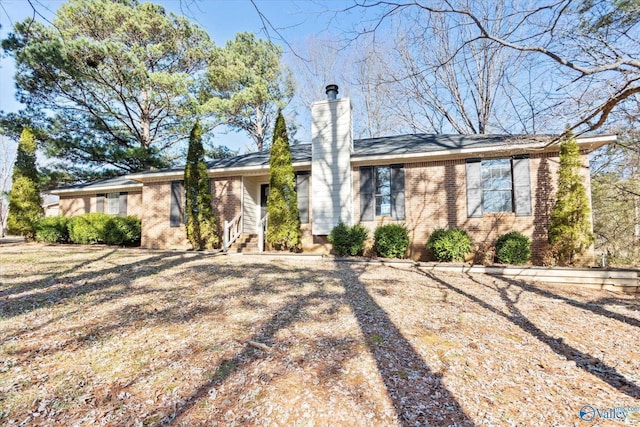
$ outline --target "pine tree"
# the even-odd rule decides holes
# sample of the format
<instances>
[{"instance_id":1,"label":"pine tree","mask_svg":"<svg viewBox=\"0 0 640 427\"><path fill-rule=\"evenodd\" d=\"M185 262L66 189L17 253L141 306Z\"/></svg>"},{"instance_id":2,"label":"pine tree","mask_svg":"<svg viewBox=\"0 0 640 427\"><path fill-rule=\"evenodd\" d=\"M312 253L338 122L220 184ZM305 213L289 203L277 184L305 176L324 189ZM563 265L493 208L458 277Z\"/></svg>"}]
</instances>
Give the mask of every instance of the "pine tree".
<instances>
[{"instance_id":1,"label":"pine tree","mask_svg":"<svg viewBox=\"0 0 640 427\"><path fill-rule=\"evenodd\" d=\"M549 241L556 254L556 259L559 265L572 265L578 256L584 252L594 241L590 217L591 213L585 187L583 183L584 179L579 172L582 167L578 145L574 136L570 133L562 142L560 146L560 166L558 172L558 187L556 195L556 202L552 211L549 232Z\"/></svg>"},{"instance_id":2,"label":"pine tree","mask_svg":"<svg viewBox=\"0 0 640 427\"><path fill-rule=\"evenodd\" d=\"M273 248L281 250L299 250L301 236L299 214L297 203L297 195L295 189L295 176L292 164L292 157L284 118L279 111L276 121L270 155L270 185L267 203L268 222L266 240Z\"/></svg>"},{"instance_id":3,"label":"pine tree","mask_svg":"<svg viewBox=\"0 0 640 427\"><path fill-rule=\"evenodd\" d=\"M36 166L36 140L30 129L26 128L22 132L18 147L17 155L12 177L12 188L9 194L9 212L7 222L7 227L10 234L22 235L31 240L35 237L35 224L43 213L39 184L39 178Z\"/></svg>"},{"instance_id":4,"label":"pine tree","mask_svg":"<svg viewBox=\"0 0 640 427\"><path fill-rule=\"evenodd\" d=\"M218 237L216 233L216 219L213 213L210 183L205 162L200 123L196 122L190 134L187 162L185 169L184 180L186 203L187 220L186 224L187 236L194 250L214 249L218 242Z\"/></svg>"}]
</instances>

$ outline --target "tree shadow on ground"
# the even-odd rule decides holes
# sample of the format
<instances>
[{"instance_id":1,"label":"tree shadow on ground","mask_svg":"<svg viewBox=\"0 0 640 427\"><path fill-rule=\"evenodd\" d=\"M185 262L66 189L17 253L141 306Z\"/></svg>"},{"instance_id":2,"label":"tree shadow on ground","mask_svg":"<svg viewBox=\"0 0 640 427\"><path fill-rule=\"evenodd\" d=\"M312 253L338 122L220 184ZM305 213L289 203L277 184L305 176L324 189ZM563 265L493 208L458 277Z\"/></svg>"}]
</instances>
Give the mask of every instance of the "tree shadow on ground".
<instances>
[{"instance_id":1,"label":"tree shadow on ground","mask_svg":"<svg viewBox=\"0 0 640 427\"><path fill-rule=\"evenodd\" d=\"M13 317L47 306L58 304L67 299L79 297L97 291L103 291L115 286L129 287L134 280L144 275L151 273L156 274L160 272L194 260L193 256L188 256L184 254L162 254L140 260L136 259L108 268L102 268L94 271L77 274L70 276L65 276L71 272L66 270L62 275L54 275L56 283L44 286L41 282L51 280L46 278L41 280L24 282L18 286L25 286L29 289L38 289L51 288L44 292L38 292L9 299L0 300L0 317ZM112 252L98 258L106 259ZM66 286L52 287L64 282ZM115 277L108 277L112 274L118 275ZM97 259L86 263L97 262Z\"/></svg>"},{"instance_id":2,"label":"tree shadow on ground","mask_svg":"<svg viewBox=\"0 0 640 427\"><path fill-rule=\"evenodd\" d=\"M554 338L540 329L517 308L518 299L524 290L519 282L510 279L496 278L507 285L502 287L498 286L496 290L508 309L507 313L483 300L457 287L446 282L430 272L424 271L418 268L419 273L431 279L446 288L472 301L487 310L505 319L545 344L558 355L575 362L577 367L598 378L623 393L635 399L640 399L640 386L629 380L617 371L615 367L606 364L589 354L583 352L567 344L561 339ZM521 290L515 298L509 296L509 290L514 287ZM468 278L482 287L487 287L470 276Z\"/></svg>"},{"instance_id":3,"label":"tree shadow on ground","mask_svg":"<svg viewBox=\"0 0 640 427\"><path fill-rule=\"evenodd\" d=\"M379 372L395 408L399 424L404 426L425 425L433 426L440 425L474 425L450 391L441 383L441 374L432 371L389 317L383 308L377 304L359 278L365 270L364 266L336 263L335 268L341 274L346 298L357 320L370 352L374 358Z\"/></svg>"},{"instance_id":4,"label":"tree shadow on ground","mask_svg":"<svg viewBox=\"0 0 640 427\"><path fill-rule=\"evenodd\" d=\"M177 285L171 289L180 292L190 287L194 289L215 285L215 281L207 280L210 272L206 265L187 266L189 263L201 260L208 255L164 254L105 269L101 269L69 278L70 287L64 289L13 299L20 304L27 304L22 308L18 306L13 307L14 311L7 310L0 301L0 312L9 315L19 315L38 308L63 303L65 299L80 297L87 294L99 292L99 297L83 303L81 308L71 311L65 311L37 325L23 327L10 334L5 334L0 342L8 342L27 333L34 333L65 318L101 305L134 296L143 296L150 302L135 304L124 304L111 312L108 318L91 327L81 324L57 332L63 332L66 338L57 340L55 348L45 348L41 346L10 352L11 355L20 355L23 362L36 357L61 351L78 350L97 340L105 340L130 328L153 322L160 324L186 324L193 319L223 311L229 300L248 295L246 287L239 289L230 288L221 293L216 299L208 301L206 305L200 303L194 304L184 300L176 301L173 293L165 289L132 288L131 284L136 278L149 274L157 274L181 265L187 265L183 273L188 276L198 272L202 275L199 285ZM259 297L271 292L271 288L267 287L261 292L257 291L254 275L249 286L252 296ZM226 267L224 276L241 277L246 274L246 269ZM245 308L252 307L259 308L259 304L246 298L241 298L241 305ZM115 271L123 274L116 278L108 278L91 282L96 278L105 276ZM285 272L276 266L269 266L269 271L276 274ZM279 287L280 292L291 290L291 286ZM163 305L160 310L153 308L154 305ZM263 269L256 268L254 273L259 274Z\"/></svg>"},{"instance_id":5,"label":"tree shadow on ground","mask_svg":"<svg viewBox=\"0 0 640 427\"><path fill-rule=\"evenodd\" d=\"M21 282L0 291L0 298L6 297L35 289L42 289L54 286L58 283L58 279L63 277L79 269L108 258L115 253L118 249L113 249L94 258L82 261L62 271L54 273L37 280ZM27 274L30 275L25 271L20 274L20 276ZM52 261L57 263L60 261Z\"/></svg>"},{"instance_id":6,"label":"tree shadow on ground","mask_svg":"<svg viewBox=\"0 0 640 427\"><path fill-rule=\"evenodd\" d=\"M608 310L603 306L608 304L613 305L619 305L634 306L640 309L640 303L632 304L628 299L620 298L611 298L603 299L593 302L581 302L537 287L533 285L506 278L499 278L500 280L507 281L512 285L520 288L528 292L534 293L552 299L561 300L570 305L593 313L625 323L631 326L640 327L640 319L634 318Z\"/></svg>"},{"instance_id":7,"label":"tree shadow on ground","mask_svg":"<svg viewBox=\"0 0 640 427\"><path fill-rule=\"evenodd\" d=\"M236 353L234 357L221 360L216 369L211 376L211 380L201 385L184 399L184 403L163 419L162 424L170 424L178 422L191 408L208 395L209 391L219 386L228 378L237 371L248 365L257 361L261 357L262 351L246 343L241 351ZM296 321L310 299L327 297L322 292L318 291L309 294L304 294L288 299L274 315L258 329L249 341L258 342L270 346L274 345L274 338L277 332L287 327Z\"/></svg>"},{"instance_id":8,"label":"tree shadow on ground","mask_svg":"<svg viewBox=\"0 0 640 427\"><path fill-rule=\"evenodd\" d=\"M317 304L329 303L330 307L324 310L327 315L337 312L341 306L349 307L356 319L368 350L373 357L395 411L398 424L405 426L422 425L473 425L472 421L466 417L460 405L441 382L441 376L430 369L384 311L371 296L359 278L364 269L337 262L332 269L324 269L324 280L334 280L345 290L343 294L330 293L325 290L322 283L315 282L316 277L305 272L298 277L301 282L313 283L313 290L287 299L269 319L264 322L235 355L221 360L211 375L211 380L200 385L175 408L160 410L164 414L161 424L179 424L194 406L207 397L213 389L219 389L227 379L261 360L266 355L250 345L248 341L255 341L266 344L286 358L288 344L275 338L279 332L304 319L306 309ZM340 339L315 337L314 342L318 348L325 346L351 347L360 341L360 337L344 337ZM322 369L323 375L339 376L340 369L333 360L327 360ZM244 291L253 294L259 289L266 293L273 292L253 283ZM256 276L276 266L260 266L251 275ZM243 390L225 390L225 395L240 395ZM353 357L353 348L345 352ZM221 412L225 408L216 408Z\"/></svg>"}]
</instances>

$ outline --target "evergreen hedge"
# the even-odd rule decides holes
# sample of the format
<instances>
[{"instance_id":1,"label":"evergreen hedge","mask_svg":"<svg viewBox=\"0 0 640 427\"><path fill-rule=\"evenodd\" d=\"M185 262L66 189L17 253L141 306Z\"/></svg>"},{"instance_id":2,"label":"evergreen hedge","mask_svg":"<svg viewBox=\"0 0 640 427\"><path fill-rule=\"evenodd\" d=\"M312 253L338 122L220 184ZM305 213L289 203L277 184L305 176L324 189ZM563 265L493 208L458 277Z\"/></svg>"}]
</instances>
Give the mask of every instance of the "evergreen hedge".
<instances>
[{"instance_id":1,"label":"evergreen hedge","mask_svg":"<svg viewBox=\"0 0 640 427\"><path fill-rule=\"evenodd\" d=\"M118 216L113 216L107 223L104 233L104 243L111 245L126 246L139 246L141 242L141 223L140 219L134 216L126 216L122 217Z\"/></svg>"},{"instance_id":2,"label":"evergreen hedge","mask_svg":"<svg viewBox=\"0 0 640 427\"><path fill-rule=\"evenodd\" d=\"M36 232L35 237L37 241L48 243L67 243L69 240L69 233L68 228L69 218L62 216L57 216L53 217L45 217L40 219L35 226Z\"/></svg>"},{"instance_id":3,"label":"evergreen hedge","mask_svg":"<svg viewBox=\"0 0 640 427\"><path fill-rule=\"evenodd\" d=\"M73 243L84 244L90 244L105 243L105 228L111 216L105 213L90 213L77 216L71 218L68 225L70 241Z\"/></svg>"},{"instance_id":4,"label":"evergreen hedge","mask_svg":"<svg viewBox=\"0 0 640 427\"><path fill-rule=\"evenodd\" d=\"M379 256L386 258L405 258L409 245L409 235L405 225L403 224L392 223L392 224L381 225L376 228L374 235L376 251Z\"/></svg>"},{"instance_id":5,"label":"evergreen hedge","mask_svg":"<svg viewBox=\"0 0 640 427\"><path fill-rule=\"evenodd\" d=\"M45 218L39 222L42 232L36 235L38 240L51 243L62 243L68 241L79 244L103 244L123 246L139 246L141 238L141 220L134 216L128 216L122 217L109 215L105 213L90 213L70 218L60 217ZM57 240L57 236L63 235L62 226L66 221L67 239Z\"/></svg>"}]
</instances>

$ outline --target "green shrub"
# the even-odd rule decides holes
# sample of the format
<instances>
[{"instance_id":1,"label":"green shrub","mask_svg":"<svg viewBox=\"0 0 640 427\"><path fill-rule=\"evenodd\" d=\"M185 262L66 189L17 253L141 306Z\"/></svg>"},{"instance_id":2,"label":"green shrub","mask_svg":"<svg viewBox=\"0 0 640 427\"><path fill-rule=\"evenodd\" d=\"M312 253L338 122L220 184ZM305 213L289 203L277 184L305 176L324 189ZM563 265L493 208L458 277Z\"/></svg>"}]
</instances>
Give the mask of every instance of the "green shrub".
<instances>
[{"instance_id":1,"label":"green shrub","mask_svg":"<svg viewBox=\"0 0 640 427\"><path fill-rule=\"evenodd\" d=\"M360 224L357 224L351 227L350 234L351 246L350 255L355 256L362 255L364 251L365 247L365 242L369 236L369 230L364 226Z\"/></svg>"},{"instance_id":2,"label":"green shrub","mask_svg":"<svg viewBox=\"0 0 640 427\"><path fill-rule=\"evenodd\" d=\"M362 255L364 251L364 243L368 237L368 229L360 224L357 224L351 227L341 222L336 226L334 227L328 237L329 241L333 246L333 250L340 256L355 256Z\"/></svg>"},{"instance_id":3,"label":"green shrub","mask_svg":"<svg viewBox=\"0 0 640 427\"><path fill-rule=\"evenodd\" d=\"M124 217L114 216L103 213L90 213L70 218L68 221L69 240L73 243L82 244L93 244L102 243L111 245L132 246L136 246L140 244L141 232L141 223L140 219L134 216L128 216Z\"/></svg>"},{"instance_id":4,"label":"green shrub","mask_svg":"<svg viewBox=\"0 0 640 427\"><path fill-rule=\"evenodd\" d=\"M531 239L528 237L518 232L514 231L499 237L496 242L496 258L499 263L508 264L523 264L528 262L531 258Z\"/></svg>"},{"instance_id":5,"label":"green shrub","mask_svg":"<svg viewBox=\"0 0 640 427\"><path fill-rule=\"evenodd\" d=\"M393 223L391 224L383 225L377 227L374 234L376 251L379 256L386 258L405 258L407 250L409 246L409 235L405 225Z\"/></svg>"},{"instance_id":6,"label":"green shrub","mask_svg":"<svg viewBox=\"0 0 640 427\"><path fill-rule=\"evenodd\" d=\"M127 216L123 217L115 216L109 219L105 226L103 239L104 243L111 245L128 246L139 246L141 238L141 223L140 219L134 216Z\"/></svg>"},{"instance_id":7,"label":"green shrub","mask_svg":"<svg viewBox=\"0 0 640 427\"><path fill-rule=\"evenodd\" d=\"M44 217L37 221L35 225L36 235L36 240L40 242L51 243L64 243L68 242L69 238L68 224L69 218L62 216L57 216L53 217Z\"/></svg>"},{"instance_id":8,"label":"green shrub","mask_svg":"<svg viewBox=\"0 0 640 427\"><path fill-rule=\"evenodd\" d=\"M471 251L471 241L467 233L463 230L453 228L448 230L442 229L438 229L433 232L429 238L427 243L427 247L433 254L434 258L438 261L464 261L466 257Z\"/></svg>"},{"instance_id":9,"label":"green shrub","mask_svg":"<svg viewBox=\"0 0 640 427\"><path fill-rule=\"evenodd\" d=\"M69 225L69 238L72 243L85 244L90 244L105 243L105 229L109 220L114 217L104 213L90 213L70 218Z\"/></svg>"}]
</instances>

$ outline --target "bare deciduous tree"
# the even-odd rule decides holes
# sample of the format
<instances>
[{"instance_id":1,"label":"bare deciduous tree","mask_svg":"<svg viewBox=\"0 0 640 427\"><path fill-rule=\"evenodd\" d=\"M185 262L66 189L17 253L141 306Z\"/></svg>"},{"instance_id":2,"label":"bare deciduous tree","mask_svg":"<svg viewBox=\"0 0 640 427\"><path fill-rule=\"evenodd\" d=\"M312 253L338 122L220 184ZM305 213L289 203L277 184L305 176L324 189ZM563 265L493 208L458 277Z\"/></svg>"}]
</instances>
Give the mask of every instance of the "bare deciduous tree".
<instances>
[{"instance_id":1,"label":"bare deciduous tree","mask_svg":"<svg viewBox=\"0 0 640 427\"><path fill-rule=\"evenodd\" d=\"M531 131L531 115L515 115L525 99L512 89L510 82L514 80L522 81L523 57L517 52L512 51L485 39L472 40L471 28L455 16L432 14L419 9L407 12L396 31L398 61L388 61L396 65L391 73L398 86L403 102L394 104L396 113L403 118L415 131L444 133L479 134L494 132L499 129L509 129L510 133ZM479 10L481 20L489 27L504 25L505 15L503 2L497 2L489 9Z\"/></svg>"},{"instance_id":2,"label":"bare deciduous tree","mask_svg":"<svg viewBox=\"0 0 640 427\"><path fill-rule=\"evenodd\" d=\"M389 47L380 44L374 47L370 44L359 43L343 46L337 36L307 38L305 45L296 48L299 55L292 59L292 66L296 80L297 89L295 102L302 111L308 111L312 103L321 99L327 84L334 83L340 85L340 94L350 97L354 108L354 133L356 137L376 137L399 132L404 124L395 116L389 114L388 105L394 97L395 85L388 74L389 70L384 63L389 54Z\"/></svg>"},{"instance_id":3,"label":"bare deciduous tree","mask_svg":"<svg viewBox=\"0 0 640 427\"><path fill-rule=\"evenodd\" d=\"M408 2L354 0L354 4L348 9L363 8L377 14L377 20L361 28L360 34L375 32L385 20L419 11L427 14L432 18L440 17L455 22L458 27L464 28L469 33L450 49L453 59L458 52L479 41L483 41L516 52L536 57L539 67L549 67L563 78L556 88L568 101L561 107L570 123L569 129L578 134L601 128L606 122L615 107L640 93L640 36L638 32L640 13L637 1L621 2L610 0L599 2L577 2L570 0L551 0L513 3L500 12L502 18L496 14L497 10L486 8L491 13L487 20L477 2L462 0L443 0L431 2L407 1Z\"/></svg>"},{"instance_id":4,"label":"bare deciduous tree","mask_svg":"<svg viewBox=\"0 0 640 427\"><path fill-rule=\"evenodd\" d=\"M0 237L4 237L4 231L6 227L6 222L8 214L8 193L10 189L12 173L16 155L16 143L4 135L0 135L0 153L3 153L0 157Z\"/></svg>"}]
</instances>

